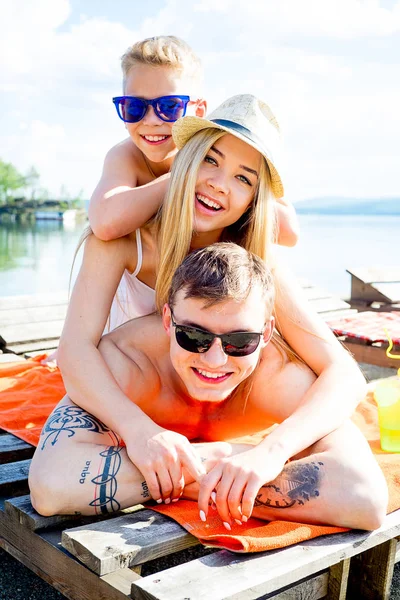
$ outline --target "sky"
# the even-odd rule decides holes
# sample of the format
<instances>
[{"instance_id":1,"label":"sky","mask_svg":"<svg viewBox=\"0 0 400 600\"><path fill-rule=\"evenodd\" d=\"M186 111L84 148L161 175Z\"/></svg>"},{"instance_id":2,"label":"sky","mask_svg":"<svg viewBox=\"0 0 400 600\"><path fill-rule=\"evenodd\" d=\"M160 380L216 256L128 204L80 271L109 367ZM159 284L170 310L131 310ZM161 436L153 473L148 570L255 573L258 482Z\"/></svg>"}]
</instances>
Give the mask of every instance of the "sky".
<instances>
[{"instance_id":1,"label":"sky","mask_svg":"<svg viewBox=\"0 0 400 600\"><path fill-rule=\"evenodd\" d=\"M0 0L0 21L2 25L0 44L0 159L14 164L24 174L33 166L40 172L40 184L56 198L66 192L89 198L100 176L104 157L108 149L126 137L124 126L117 116L111 98L121 93L120 57L131 43L153 35L172 34L184 38L202 59L205 70L205 94L210 111L226 98L239 93L253 93L269 104L282 127L285 150L285 165L283 176L287 198L295 202L302 199L331 196L344 196L358 198L400 196L400 1L388 0L168 0L137 1L75 0Z\"/></svg>"}]
</instances>

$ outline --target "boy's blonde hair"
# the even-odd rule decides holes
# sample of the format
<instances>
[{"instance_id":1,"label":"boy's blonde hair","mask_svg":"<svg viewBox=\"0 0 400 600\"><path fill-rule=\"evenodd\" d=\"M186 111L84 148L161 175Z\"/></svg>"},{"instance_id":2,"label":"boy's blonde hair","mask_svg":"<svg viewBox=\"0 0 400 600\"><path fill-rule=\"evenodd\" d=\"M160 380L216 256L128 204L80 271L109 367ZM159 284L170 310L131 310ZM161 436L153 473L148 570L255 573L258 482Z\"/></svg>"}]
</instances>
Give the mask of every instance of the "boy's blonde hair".
<instances>
[{"instance_id":1,"label":"boy's blonde hair","mask_svg":"<svg viewBox=\"0 0 400 600\"><path fill-rule=\"evenodd\" d=\"M158 234L159 265L156 284L156 304L160 313L167 300L173 274L190 250L192 235L195 231L194 216L194 203L195 189L199 167L213 144L227 133L218 129L208 128L195 134L178 153L173 164L169 189L155 220ZM275 214L271 188L269 169L265 160L262 156L258 183L254 198L246 211L238 221L225 229L222 241L232 241L258 256L268 264L272 262L270 248L275 239Z\"/></svg>"},{"instance_id":2,"label":"boy's blonde hair","mask_svg":"<svg viewBox=\"0 0 400 600\"><path fill-rule=\"evenodd\" d=\"M203 71L201 62L199 58L185 41L175 36L156 36L137 42L127 49L121 59L121 64L123 75L124 86L131 67L138 64L142 64L157 67L164 66L182 72L189 78L193 80L193 84L200 88L203 80Z\"/></svg>"}]
</instances>

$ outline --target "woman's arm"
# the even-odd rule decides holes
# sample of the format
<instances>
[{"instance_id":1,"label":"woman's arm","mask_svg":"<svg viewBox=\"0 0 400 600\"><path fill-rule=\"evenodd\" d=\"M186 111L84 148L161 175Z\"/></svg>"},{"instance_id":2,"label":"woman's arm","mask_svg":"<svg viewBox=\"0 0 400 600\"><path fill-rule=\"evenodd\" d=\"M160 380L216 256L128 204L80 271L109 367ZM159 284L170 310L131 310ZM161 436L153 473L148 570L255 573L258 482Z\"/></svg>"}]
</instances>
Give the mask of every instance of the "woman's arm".
<instances>
[{"instance_id":1,"label":"woman's arm","mask_svg":"<svg viewBox=\"0 0 400 600\"><path fill-rule=\"evenodd\" d=\"M138 162L140 157L132 149L132 143L129 139L112 148L106 155L101 178L92 195L89 208L89 218L91 227L96 236L105 241L115 239L129 234L142 226L156 213L164 198L169 181L169 173L162 176L144 185L137 187L139 167Z\"/></svg>"},{"instance_id":2,"label":"woman's arm","mask_svg":"<svg viewBox=\"0 0 400 600\"><path fill-rule=\"evenodd\" d=\"M129 457L144 475L153 498L159 501L178 498L183 490L181 470L184 465L196 480L203 474L204 470L197 457L192 451L188 440L183 436L160 427L135 404L135 399L126 397L98 348L115 292L125 268L133 270L137 259L136 245L130 237L107 242L100 241L93 235L86 240L83 262L72 295L58 351L58 362L67 392L74 403L99 419L126 442ZM149 382L144 380L139 368L131 361L130 369L139 371L135 381L135 394L138 399L149 391Z\"/></svg>"},{"instance_id":3,"label":"woman's arm","mask_svg":"<svg viewBox=\"0 0 400 600\"><path fill-rule=\"evenodd\" d=\"M276 302L275 307L277 328L294 351L311 369L317 377L291 415L282 422L268 437L265 443L276 448L277 453L285 461L303 450L340 426L350 417L361 400L365 397L366 389L365 379L353 358L343 347L320 316L310 308L302 290L290 273L279 266L275 271L276 281Z\"/></svg>"},{"instance_id":4,"label":"woman's arm","mask_svg":"<svg viewBox=\"0 0 400 600\"><path fill-rule=\"evenodd\" d=\"M121 435L124 418L136 408L121 391L97 348L105 326L113 298L125 268L136 259L136 244L129 237L109 242L103 242L92 235L86 240L82 265L73 290L58 350L58 360L67 392L74 402L93 414Z\"/></svg>"}]
</instances>

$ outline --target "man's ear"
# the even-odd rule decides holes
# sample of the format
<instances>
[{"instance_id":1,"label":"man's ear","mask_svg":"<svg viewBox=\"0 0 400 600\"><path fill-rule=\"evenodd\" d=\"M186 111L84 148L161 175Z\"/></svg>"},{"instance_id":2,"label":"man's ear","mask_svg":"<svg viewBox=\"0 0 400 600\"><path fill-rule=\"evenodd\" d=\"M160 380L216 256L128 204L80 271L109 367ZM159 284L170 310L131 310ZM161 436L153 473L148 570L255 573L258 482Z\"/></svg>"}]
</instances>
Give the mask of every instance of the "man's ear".
<instances>
[{"instance_id":1,"label":"man's ear","mask_svg":"<svg viewBox=\"0 0 400 600\"><path fill-rule=\"evenodd\" d=\"M272 315L267 323L263 336L263 341L265 346L269 343L272 337L275 325L275 319Z\"/></svg>"},{"instance_id":2,"label":"man's ear","mask_svg":"<svg viewBox=\"0 0 400 600\"><path fill-rule=\"evenodd\" d=\"M164 329L167 335L170 337L171 333L171 311L169 306L166 302L163 307L162 314L162 321Z\"/></svg>"},{"instance_id":3,"label":"man's ear","mask_svg":"<svg viewBox=\"0 0 400 600\"><path fill-rule=\"evenodd\" d=\"M196 108L195 115L199 117L205 117L207 110L207 104L206 100L202 99L200 99L197 103Z\"/></svg>"}]
</instances>

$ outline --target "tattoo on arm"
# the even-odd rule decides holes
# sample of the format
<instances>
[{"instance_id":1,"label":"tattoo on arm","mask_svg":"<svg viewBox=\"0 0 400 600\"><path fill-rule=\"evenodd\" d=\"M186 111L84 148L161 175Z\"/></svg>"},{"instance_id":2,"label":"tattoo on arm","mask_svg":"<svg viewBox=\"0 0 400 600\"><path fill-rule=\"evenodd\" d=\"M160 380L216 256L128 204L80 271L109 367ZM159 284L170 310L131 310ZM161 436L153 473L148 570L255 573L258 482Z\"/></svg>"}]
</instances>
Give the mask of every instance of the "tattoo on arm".
<instances>
[{"instance_id":1,"label":"tattoo on arm","mask_svg":"<svg viewBox=\"0 0 400 600\"><path fill-rule=\"evenodd\" d=\"M100 454L102 460L99 474L90 481L95 485L96 493L96 498L88 505L94 507L96 514L107 514L120 510L120 505L116 498L118 485L116 476L121 466L121 452L124 447L118 446L111 446L105 448Z\"/></svg>"},{"instance_id":2,"label":"tattoo on arm","mask_svg":"<svg viewBox=\"0 0 400 600\"><path fill-rule=\"evenodd\" d=\"M284 509L293 507L295 505L303 505L311 499L320 496L319 490L321 483L321 469L323 462L312 462L307 464L295 462L288 464L274 482L266 484L262 486L253 506L258 507L262 506L277 509Z\"/></svg>"},{"instance_id":3,"label":"tattoo on arm","mask_svg":"<svg viewBox=\"0 0 400 600\"><path fill-rule=\"evenodd\" d=\"M42 451L45 447L46 443L50 440L53 447L57 442L59 437L63 434L67 434L68 438L74 436L77 430L81 429L97 433L108 433L112 438L114 443L120 443L120 438L103 423L92 415L88 413L83 409L77 406L59 406L53 412L47 420L40 435L45 438L41 447Z\"/></svg>"}]
</instances>

